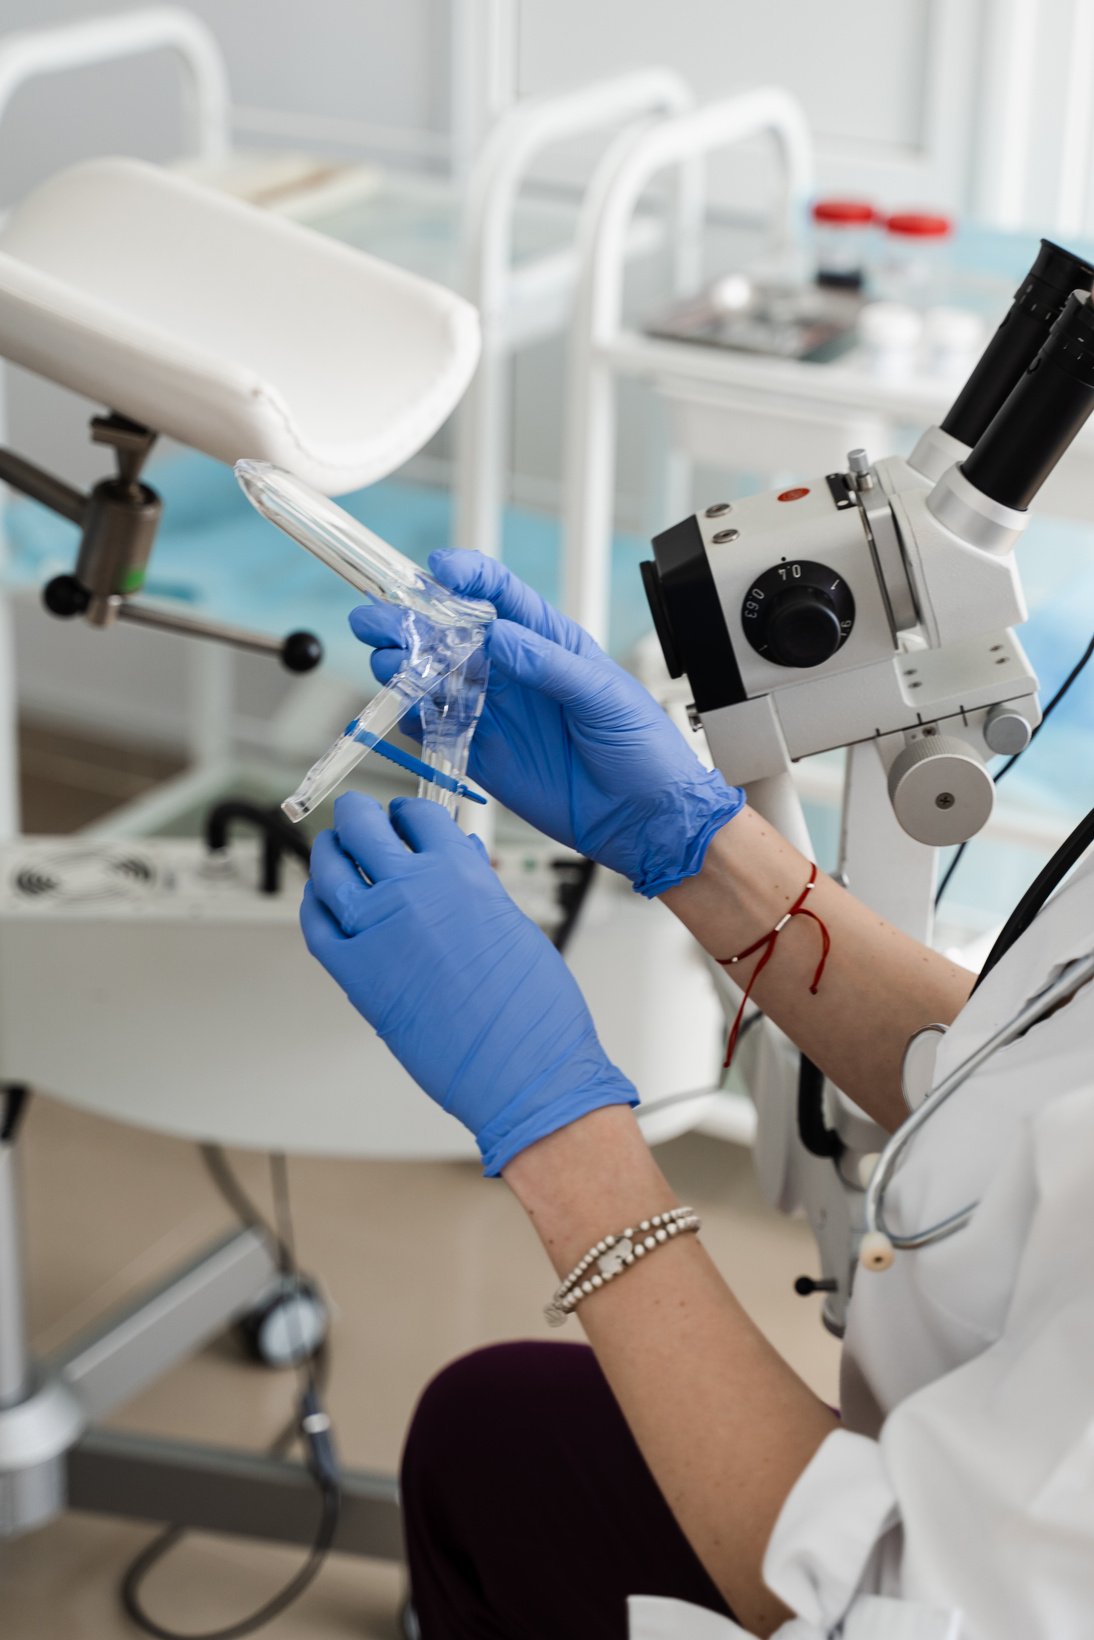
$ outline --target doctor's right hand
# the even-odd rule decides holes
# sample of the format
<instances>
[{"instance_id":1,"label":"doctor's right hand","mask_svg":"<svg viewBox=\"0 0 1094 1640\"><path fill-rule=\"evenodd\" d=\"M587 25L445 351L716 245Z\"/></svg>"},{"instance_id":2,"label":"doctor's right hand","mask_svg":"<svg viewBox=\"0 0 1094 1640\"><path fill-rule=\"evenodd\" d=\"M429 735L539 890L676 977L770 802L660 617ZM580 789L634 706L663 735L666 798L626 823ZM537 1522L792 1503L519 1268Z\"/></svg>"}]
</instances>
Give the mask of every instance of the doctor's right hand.
<instances>
[{"instance_id":1,"label":"doctor's right hand","mask_svg":"<svg viewBox=\"0 0 1094 1640\"><path fill-rule=\"evenodd\" d=\"M487 702L471 748L469 775L500 801L549 836L628 877L638 892L652 898L700 871L711 837L744 806L745 794L702 765L675 725L639 682L614 663L582 628L562 615L497 561L469 551L445 550L433 553L429 565L440 582L463 595L490 600L500 617L488 628L487 647L491 665ZM402 613L387 606L367 605L354 610L349 620L355 635L375 648L371 663L377 679L386 684L404 661Z\"/></svg>"}]
</instances>

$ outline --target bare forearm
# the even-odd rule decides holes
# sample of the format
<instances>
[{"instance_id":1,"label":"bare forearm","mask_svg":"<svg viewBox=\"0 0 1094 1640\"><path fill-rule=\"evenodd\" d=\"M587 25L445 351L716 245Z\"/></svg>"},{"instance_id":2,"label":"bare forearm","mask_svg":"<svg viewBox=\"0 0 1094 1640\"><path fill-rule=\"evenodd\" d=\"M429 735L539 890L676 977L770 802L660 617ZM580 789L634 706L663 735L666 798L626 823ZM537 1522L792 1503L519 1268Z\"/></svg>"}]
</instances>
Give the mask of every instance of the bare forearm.
<instances>
[{"instance_id":1,"label":"bare forearm","mask_svg":"<svg viewBox=\"0 0 1094 1640\"><path fill-rule=\"evenodd\" d=\"M675 1517L740 1622L757 1634L767 1634L789 1615L763 1584L761 1569L766 1542L788 1492L836 1420L778 1355L746 1316L694 1235L681 1236L582 1303L578 1313L619 1405ZM505 1179L525 1207L560 1276L602 1236L677 1203L628 1109L616 1107L595 1112L527 1149L505 1169Z\"/></svg>"},{"instance_id":2,"label":"bare forearm","mask_svg":"<svg viewBox=\"0 0 1094 1640\"><path fill-rule=\"evenodd\" d=\"M901 932L820 873L807 907L826 924L833 945L817 995L809 988L820 956L820 932L809 918L794 917L780 935L775 955L758 977L752 994L757 1004L845 1092L887 1128L895 1128L907 1113L900 1093L899 1068L908 1036L927 1023L950 1024L968 997L974 975ZM717 960L733 956L773 928L800 894L808 878L809 862L757 813L746 808L713 839L702 872L663 895L664 901ZM760 954L732 968L732 978L744 987Z\"/></svg>"}]
</instances>

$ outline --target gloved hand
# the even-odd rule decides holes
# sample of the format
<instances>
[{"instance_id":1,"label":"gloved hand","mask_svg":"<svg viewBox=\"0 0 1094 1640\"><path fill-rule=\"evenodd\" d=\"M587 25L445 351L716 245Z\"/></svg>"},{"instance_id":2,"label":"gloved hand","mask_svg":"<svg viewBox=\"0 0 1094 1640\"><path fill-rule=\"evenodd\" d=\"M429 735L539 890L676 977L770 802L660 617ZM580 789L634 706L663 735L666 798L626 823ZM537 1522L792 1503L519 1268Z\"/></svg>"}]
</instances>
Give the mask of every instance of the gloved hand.
<instances>
[{"instance_id":1,"label":"gloved hand","mask_svg":"<svg viewBox=\"0 0 1094 1640\"><path fill-rule=\"evenodd\" d=\"M335 829L316 838L300 919L308 947L422 1088L470 1129L478 1142L487 1175L495 1175L526 1146L599 1107L639 1102L633 1085L605 1056L580 990L558 952L505 892L478 840L465 835L439 805L423 799L395 799L389 817L376 801L351 791L335 801Z\"/></svg>"},{"instance_id":2,"label":"gloved hand","mask_svg":"<svg viewBox=\"0 0 1094 1640\"><path fill-rule=\"evenodd\" d=\"M469 773L477 783L548 836L627 876L639 892L651 898L700 871L710 839L745 803L745 793L703 766L666 714L640 684L608 658L583 629L564 617L496 561L468 551L446 550L433 553L429 564L437 578L457 592L492 601L500 618L488 629L487 648L492 665L487 700L471 750ZM357 637L376 647L371 661L376 677L385 684L402 663L402 614L388 606L368 605L354 610L349 620Z\"/></svg>"}]
</instances>

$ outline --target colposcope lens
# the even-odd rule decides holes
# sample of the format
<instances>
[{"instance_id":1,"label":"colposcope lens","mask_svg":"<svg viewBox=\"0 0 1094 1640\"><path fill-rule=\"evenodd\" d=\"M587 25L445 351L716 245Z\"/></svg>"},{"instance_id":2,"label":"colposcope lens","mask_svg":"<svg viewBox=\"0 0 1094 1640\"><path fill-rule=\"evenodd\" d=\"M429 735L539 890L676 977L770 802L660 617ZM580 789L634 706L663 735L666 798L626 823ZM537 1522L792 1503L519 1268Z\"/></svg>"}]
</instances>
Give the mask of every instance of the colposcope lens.
<instances>
[{"instance_id":1,"label":"colposcope lens","mask_svg":"<svg viewBox=\"0 0 1094 1640\"><path fill-rule=\"evenodd\" d=\"M1026 509L1094 409L1094 311L1088 291L1074 291L1045 344L962 465L963 475L983 494L1017 511Z\"/></svg>"},{"instance_id":2,"label":"colposcope lens","mask_svg":"<svg viewBox=\"0 0 1094 1640\"><path fill-rule=\"evenodd\" d=\"M943 430L970 447L974 447L1040 350L1073 291L1094 285L1094 267L1088 261L1044 238L1041 247L1008 312L941 425Z\"/></svg>"}]
</instances>

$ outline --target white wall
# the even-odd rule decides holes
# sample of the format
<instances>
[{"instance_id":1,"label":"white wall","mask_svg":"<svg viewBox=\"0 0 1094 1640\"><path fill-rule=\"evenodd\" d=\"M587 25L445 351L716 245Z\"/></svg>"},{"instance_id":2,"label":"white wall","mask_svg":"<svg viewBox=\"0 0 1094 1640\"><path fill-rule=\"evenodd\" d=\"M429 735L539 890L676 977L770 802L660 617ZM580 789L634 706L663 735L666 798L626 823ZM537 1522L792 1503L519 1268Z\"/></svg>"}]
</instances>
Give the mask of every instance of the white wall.
<instances>
[{"instance_id":1,"label":"white wall","mask_svg":"<svg viewBox=\"0 0 1094 1640\"><path fill-rule=\"evenodd\" d=\"M1015 223L1094 229L1094 177L1090 87L1094 73L1094 4L1089 0L835 0L671 0L393 0L188 0L221 42L245 130L267 129L279 112L282 128L437 160L443 151L452 103L450 80L454 18L471 27L462 78L481 70L487 49L473 37L491 15L514 19L505 44L513 86L522 94L548 91L633 65L659 63L679 68L705 97L746 85L779 80L800 96L815 130L821 186L865 190L892 204L936 203ZM33 88L0 138L0 203L77 151L124 147L154 155L169 152L178 135L178 107L168 63L148 60L137 75L128 68ZM123 9L104 0L0 0L0 33Z\"/></svg>"},{"instance_id":2,"label":"white wall","mask_svg":"<svg viewBox=\"0 0 1094 1640\"><path fill-rule=\"evenodd\" d=\"M546 91L577 78L657 61L681 69L704 99L760 84L783 83L800 98L814 131L821 188L864 191L885 205L934 204L957 210L965 206L970 182L969 136L977 103L977 44L987 0L829 0L822 6L798 0L673 0L671 4L640 5L628 0L524 0L520 6L519 81L521 91ZM748 169L738 166L723 179L723 198L738 201Z\"/></svg>"},{"instance_id":3,"label":"white wall","mask_svg":"<svg viewBox=\"0 0 1094 1640\"><path fill-rule=\"evenodd\" d=\"M257 111L278 110L290 132L298 126L313 142L340 130L355 147L440 157L448 118L449 9L444 0L185 0L186 8L203 19L221 43L245 134ZM0 134L0 203L16 197L35 179L84 152L128 151L159 159L176 151L181 130L179 84L170 59L163 55L53 81L38 80L23 93ZM106 0L0 0L0 33L139 8Z\"/></svg>"}]
</instances>

